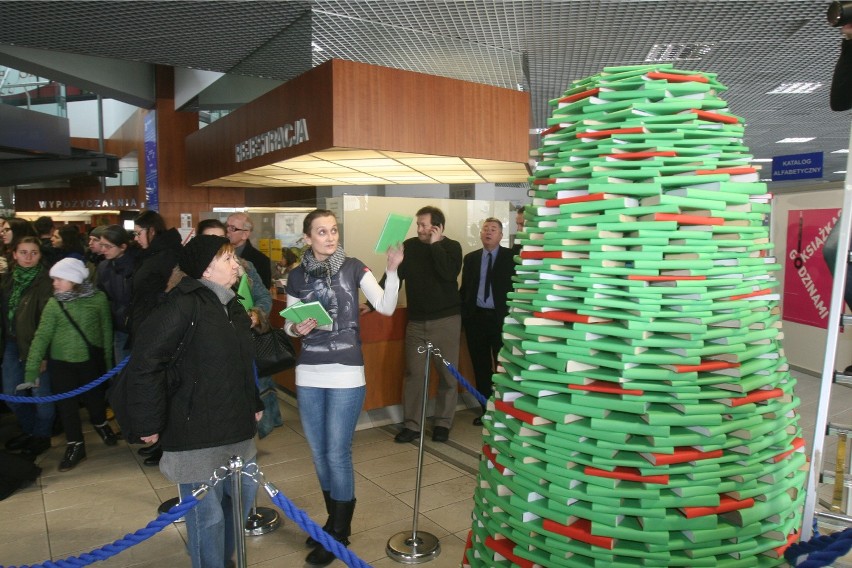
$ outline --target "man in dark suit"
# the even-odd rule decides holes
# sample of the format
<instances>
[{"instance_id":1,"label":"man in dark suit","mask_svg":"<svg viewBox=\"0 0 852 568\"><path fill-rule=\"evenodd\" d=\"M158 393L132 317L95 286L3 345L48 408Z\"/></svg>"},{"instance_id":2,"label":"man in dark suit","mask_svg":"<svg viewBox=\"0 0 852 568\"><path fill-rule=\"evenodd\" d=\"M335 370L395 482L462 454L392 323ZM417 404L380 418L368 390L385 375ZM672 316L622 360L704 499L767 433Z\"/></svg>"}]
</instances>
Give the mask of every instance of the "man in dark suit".
<instances>
[{"instance_id":1,"label":"man in dark suit","mask_svg":"<svg viewBox=\"0 0 852 568\"><path fill-rule=\"evenodd\" d=\"M253 247L249 239L253 229L253 224L250 217L245 213L240 212L229 215L226 226L227 236L231 243L236 249L237 256L252 263L257 271L264 286L267 290L272 286L271 271L271 262L268 256Z\"/></svg>"},{"instance_id":2,"label":"man in dark suit","mask_svg":"<svg viewBox=\"0 0 852 568\"><path fill-rule=\"evenodd\" d=\"M490 397L492 389L491 378L496 369L498 353L502 346L502 324L507 312L507 293L511 290L514 267L512 250L499 245L503 235L502 222L495 218L488 218L483 223L479 235L484 248L466 254L463 260L460 294L462 303L462 323L466 333L468 348L473 366L477 390L485 397ZM481 418L477 417L473 423L480 426Z\"/></svg>"}]
</instances>

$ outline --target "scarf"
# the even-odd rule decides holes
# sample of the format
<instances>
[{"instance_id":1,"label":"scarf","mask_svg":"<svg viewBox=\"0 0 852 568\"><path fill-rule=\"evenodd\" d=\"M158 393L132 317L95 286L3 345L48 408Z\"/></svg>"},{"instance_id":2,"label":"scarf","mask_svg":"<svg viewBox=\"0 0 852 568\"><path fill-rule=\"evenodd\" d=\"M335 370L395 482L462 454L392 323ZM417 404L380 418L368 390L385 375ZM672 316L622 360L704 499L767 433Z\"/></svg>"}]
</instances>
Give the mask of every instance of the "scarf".
<instances>
[{"instance_id":1,"label":"scarf","mask_svg":"<svg viewBox=\"0 0 852 568\"><path fill-rule=\"evenodd\" d=\"M8 320L10 323L14 321L14 316L23 294L30 286L35 279L44 269L40 263L35 266L27 268L16 265L12 271L12 287L8 307Z\"/></svg>"},{"instance_id":2,"label":"scarf","mask_svg":"<svg viewBox=\"0 0 852 568\"><path fill-rule=\"evenodd\" d=\"M322 261L317 260L314 255L312 249L308 249L304 252L301 262L304 268L306 274L305 281L308 282L308 276L325 279L330 289L331 285L331 280L333 276L337 274L346 258L345 252L339 245L334 253Z\"/></svg>"},{"instance_id":3,"label":"scarf","mask_svg":"<svg viewBox=\"0 0 852 568\"><path fill-rule=\"evenodd\" d=\"M62 292L54 291L54 297L57 301L64 302L69 302L81 298L89 297L94 295L96 291L94 284L90 280L86 279L81 284L75 285L74 289L66 292Z\"/></svg>"}]
</instances>

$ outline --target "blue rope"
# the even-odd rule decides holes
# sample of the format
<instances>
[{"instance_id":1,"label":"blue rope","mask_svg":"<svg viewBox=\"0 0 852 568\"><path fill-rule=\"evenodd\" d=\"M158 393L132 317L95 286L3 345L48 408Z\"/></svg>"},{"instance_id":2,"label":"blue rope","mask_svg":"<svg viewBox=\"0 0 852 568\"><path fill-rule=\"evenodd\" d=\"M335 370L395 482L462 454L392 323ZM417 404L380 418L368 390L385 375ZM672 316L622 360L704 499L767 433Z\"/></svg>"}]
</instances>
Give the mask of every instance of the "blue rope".
<instances>
[{"instance_id":1,"label":"blue rope","mask_svg":"<svg viewBox=\"0 0 852 568\"><path fill-rule=\"evenodd\" d=\"M92 389L108 380L120 372L127 364L129 360L129 356L116 365L117 366L100 377L85 385L64 393L39 397L0 395L0 400L18 403L45 403L58 401L68 398L72 398L87 391Z\"/></svg>"},{"instance_id":2,"label":"blue rope","mask_svg":"<svg viewBox=\"0 0 852 568\"><path fill-rule=\"evenodd\" d=\"M800 542L792 545L785 551L784 555L789 564L798 568L819 568L830 565L837 559L847 554L852 548L852 527L829 535L818 535L806 542ZM795 559L804 554L808 554L806 558L801 564L796 564Z\"/></svg>"},{"instance_id":3,"label":"blue rope","mask_svg":"<svg viewBox=\"0 0 852 568\"><path fill-rule=\"evenodd\" d=\"M197 505L198 501L196 497L189 495L182 501L147 524L145 528L140 529L131 534L127 534L122 538L88 553L84 553L77 557L73 556L55 561L46 561L40 564L0 567L1 568L73 568L86 566L95 562L106 560L141 542L146 540L185 515L187 511Z\"/></svg>"},{"instance_id":4,"label":"blue rope","mask_svg":"<svg viewBox=\"0 0 852 568\"><path fill-rule=\"evenodd\" d=\"M351 568L370 568L370 566L327 533L318 525L303 511L299 509L273 486L267 482L264 487L275 504L284 511L286 515L311 537Z\"/></svg>"},{"instance_id":5,"label":"blue rope","mask_svg":"<svg viewBox=\"0 0 852 568\"><path fill-rule=\"evenodd\" d=\"M442 358L442 360L450 372L462 386L470 392L484 408L487 404L487 399L472 385L460 374L450 362Z\"/></svg>"}]
</instances>

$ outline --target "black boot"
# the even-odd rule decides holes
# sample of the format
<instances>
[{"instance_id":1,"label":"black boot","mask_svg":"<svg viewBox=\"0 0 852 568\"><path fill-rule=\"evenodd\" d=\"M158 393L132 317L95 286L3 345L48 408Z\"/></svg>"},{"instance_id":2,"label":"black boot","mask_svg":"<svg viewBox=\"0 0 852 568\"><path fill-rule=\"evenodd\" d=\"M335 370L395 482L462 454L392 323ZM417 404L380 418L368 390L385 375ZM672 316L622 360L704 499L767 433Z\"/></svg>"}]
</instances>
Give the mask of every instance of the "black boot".
<instances>
[{"instance_id":1,"label":"black boot","mask_svg":"<svg viewBox=\"0 0 852 568\"><path fill-rule=\"evenodd\" d=\"M356 500L350 501L338 501L332 500L332 510L331 517L332 525L331 530L327 531L330 536L345 546L349 545L348 537L351 533L351 521L354 511ZM306 563L315 566L326 566L336 559L336 555L328 551L322 546L317 546L306 558Z\"/></svg>"},{"instance_id":2,"label":"black boot","mask_svg":"<svg viewBox=\"0 0 852 568\"><path fill-rule=\"evenodd\" d=\"M154 442L156 443L144 447L137 450L138 455L143 456L148 456L160 450L159 442Z\"/></svg>"},{"instance_id":3,"label":"black boot","mask_svg":"<svg viewBox=\"0 0 852 568\"><path fill-rule=\"evenodd\" d=\"M21 454L23 456L34 460L39 455L48 450L51 446L51 439L47 437L40 437L34 436L29 439L27 446L22 449Z\"/></svg>"},{"instance_id":4,"label":"black boot","mask_svg":"<svg viewBox=\"0 0 852 568\"><path fill-rule=\"evenodd\" d=\"M118 438L112 430L110 426L106 421L102 425L98 426L93 426L95 430L107 446L114 446L118 443Z\"/></svg>"},{"instance_id":5,"label":"black boot","mask_svg":"<svg viewBox=\"0 0 852 568\"><path fill-rule=\"evenodd\" d=\"M66 446L65 454L59 465L59 471L62 472L68 471L72 469L82 461L86 460L86 454L85 447L83 442L69 442Z\"/></svg>"},{"instance_id":6,"label":"black boot","mask_svg":"<svg viewBox=\"0 0 852 568\"><path fill-rule=\"evenodd\" d=\"M145 466L158 466L163 453L162 446L158 445L156 450L149 455L143 462Z\"/></svg>"},{"instance_id":7,"label":"black boot","mask_svg":"<svg viewBox=\"0 0 852 568\"><path fill-rule=\"evenodd\" d=\"M324 531L328 532L331 528L332 524L331 516L332 512L332 501L330 495L330 491L322 491L328 516L325 525L322 527ZM306 540L306 545L310 547L315 547L320 544L312 537L308 536Z\"/></svg>"}]
</instances>

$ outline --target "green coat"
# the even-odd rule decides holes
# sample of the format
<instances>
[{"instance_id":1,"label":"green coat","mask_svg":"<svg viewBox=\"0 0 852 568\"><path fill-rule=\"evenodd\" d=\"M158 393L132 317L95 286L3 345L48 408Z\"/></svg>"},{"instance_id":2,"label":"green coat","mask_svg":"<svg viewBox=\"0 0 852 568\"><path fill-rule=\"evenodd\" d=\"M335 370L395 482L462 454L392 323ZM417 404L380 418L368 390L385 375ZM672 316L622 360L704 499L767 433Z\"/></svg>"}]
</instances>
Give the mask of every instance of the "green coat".
<instances>
[{"instance_id":1,"label":"green coat","mask_svg":"<svg viewBox=\"0 0 852 568\"><path fill-rule=\"evenodd\" d=\"M41 361L47 358L68 362L83 362L89 360L89 353L86 344L64 314L55 298L50 298L42 313L41 320L31 344L26 364L25 381L34 381L38 375ZM113 352L113 337L112 318L107 298L103 292L97 291L93 296L77 298L63 303L68 313L86 335L89 342L93 345L104 349L105 364L107 369L112 368Z\"/></svg>"}]
</instances>

